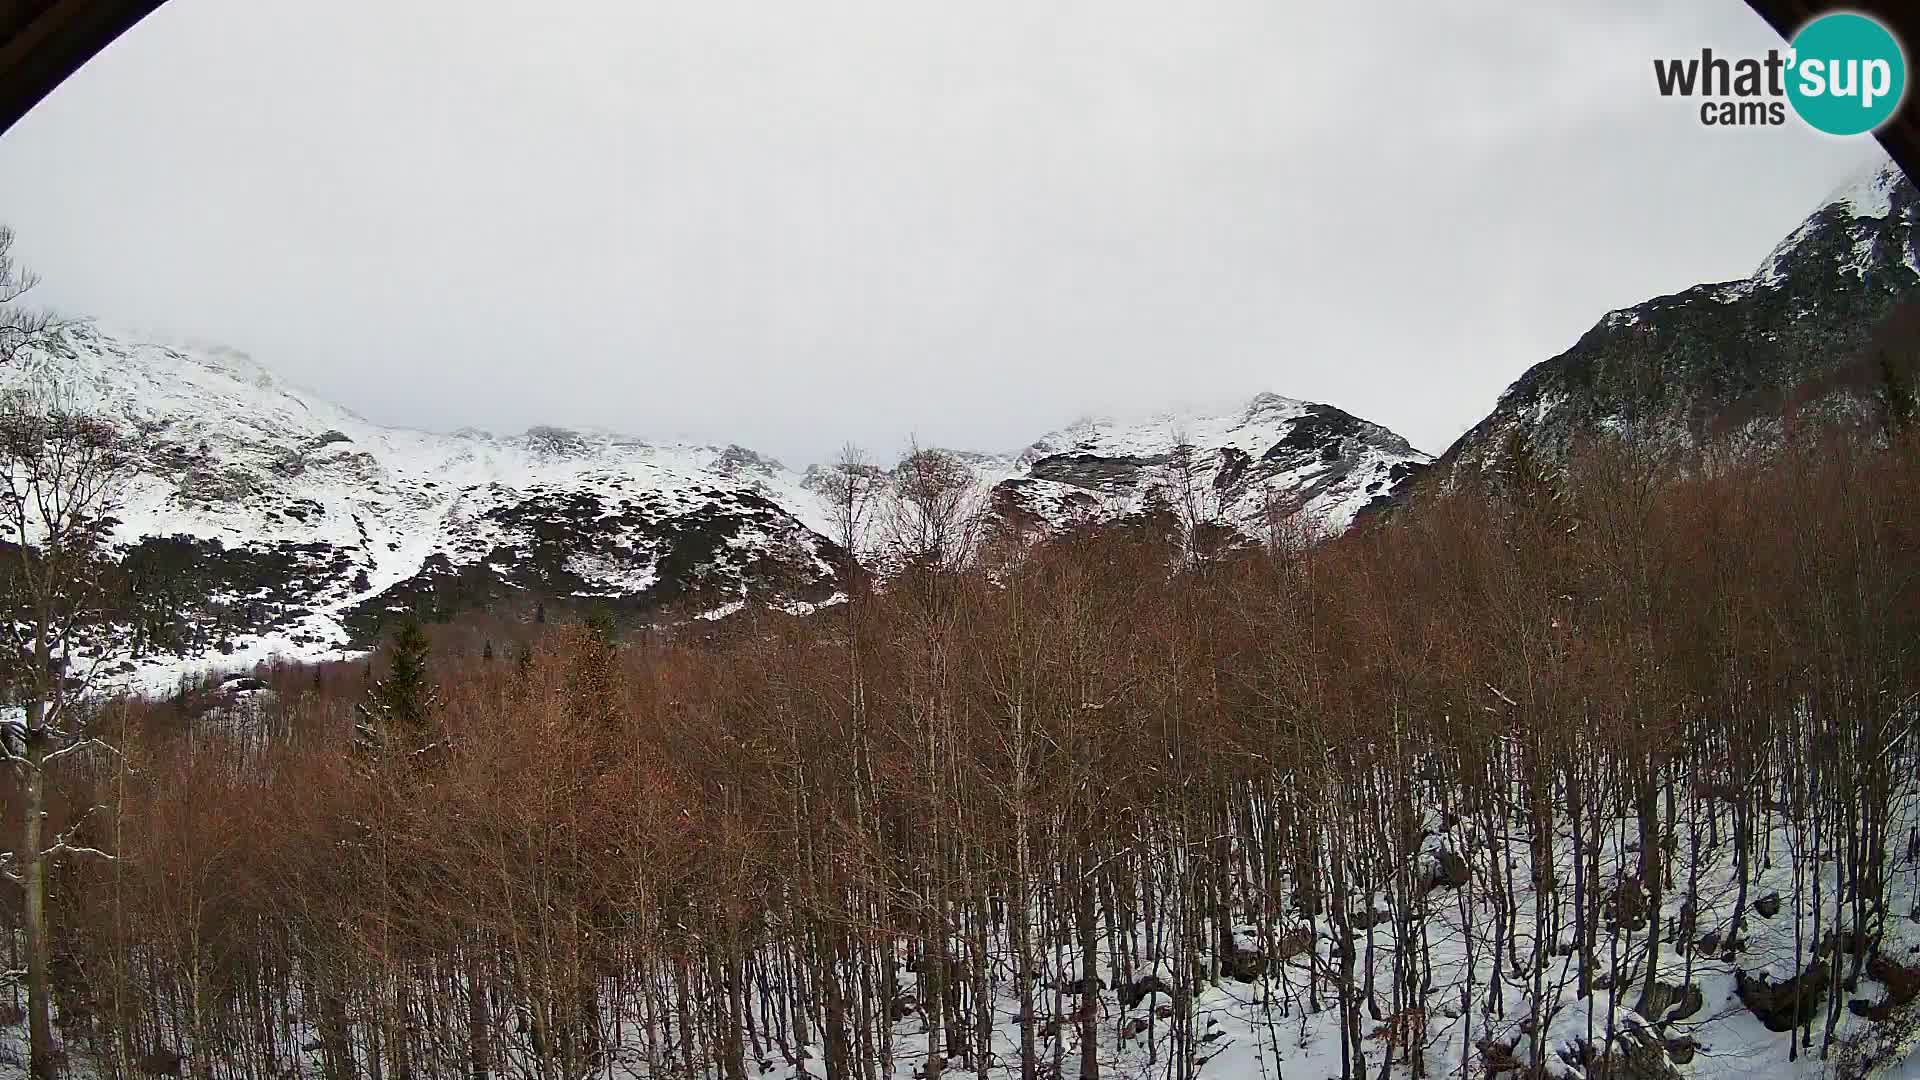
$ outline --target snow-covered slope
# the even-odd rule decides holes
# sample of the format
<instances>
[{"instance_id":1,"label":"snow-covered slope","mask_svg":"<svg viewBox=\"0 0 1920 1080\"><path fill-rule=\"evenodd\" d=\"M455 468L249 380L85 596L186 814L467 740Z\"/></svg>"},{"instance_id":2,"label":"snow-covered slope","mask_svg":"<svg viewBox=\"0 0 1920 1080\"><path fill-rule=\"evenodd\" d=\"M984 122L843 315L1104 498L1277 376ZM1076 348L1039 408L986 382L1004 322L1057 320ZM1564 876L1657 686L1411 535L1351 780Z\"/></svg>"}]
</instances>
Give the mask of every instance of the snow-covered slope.
<instances>
[{"instance_id":1,"label":"snow-covered slope","mask_svg":"<svg viewBox=\"0 0 1920 1080\"><path fill-rule=\"evenodd\" d=\"M479 550L511 536L513 524L496 513L498 507L559 491L593 493L614 506L638 498L660 517L676 517L749 493L793 501L801 489L776 466L740 449L653 444L609 435L541 428L507 439L472 431L443 435L374 426L343 409L281 386L268 371L242 354L219 350L196 352L134 344L85 326L68 334L69 348L42 368L71 390L75 404L120 419L140 436L144 475L123 503L121 538L181 534L232 541L324 543L353 552L369 583L358 591L378 593L417 571L428 555L450 549ZM619 577L636 591L644 587L649 553L636 550Z\"/></svg>"},{"instance_id":2,"label":"snow-covered slope","mask_svg":"<svg viewBox=\"0 0 1920 1080\"><path fill-rule=\"evenodd\" d=\"M1102 520L1142 513L1157 503L1201 521L1226 524L1245 536L1264 536L1276 518L1297 522L1316 533L1342 532L1366 504L1389 495L1430 459L1393 432L1333 407L1267 394L1257 395L1242 408L1222 415L1168 414L1129 424L1107 418L1086 420L1040 439L1017 458L1013 475L1000 483L998 504L1054 524L1077 514Z\"/></svg>"},{"instance_id":3,"label":"snow-covered slope","mask_svg":"<svg viewBox=\"0 0 1920 1080\"><path fill-rule=\"evenodd\" d=\"M1826 242L1820 256L1834 263L1840 271L1858 277L1877 265L1896 264L1920 272L1920 251L1910 234L1916 208L1914 186L1891 159L1883 158L1866 166L1836 188L1810 218L1781 241L1748 281L1734 284L1746 290L1783 283L1796 260L1816 244ZM1878 223L1902 226L1888 244Z\"/></svg>"},{"instance_id":4,"label":"snow-covered slope","mask_svg":"<svg viewBox=\"0 0 1920 1080\"><path fill-rule=\"evenodd\" d=\"M69 406L107 415L133 436L141 472L119 497L117 537L145 590L130 601L128 646L136 653L253 659L272 651L316 656L367 638L390 607L419 607L432 615L524 595L561 602L612 599L632 608L756 595L791 604L825 600L834 590L839 552L819 535L818 503L801 488L798 477L742 448L654 444L606 434L541 428L508 438L470 431L446 435L385 428L280 383L262 366L235 352L141 344L86 326L67 331L63 346L5 374L10 386L33 378L55 388Z\"/></svg>"},{"instance_id":5,"label":"snow-covered slope","mask_svg":"<svg viewBox=\"0 0 1920 1080\"><path fill-rule=\"evenodd\" d=\"M121 495L116 541L124 546L130 587L119 614L136 672L172 671L182 657L238 667L273 654L321 656L368 642L391 611L411 609L432 617L501 604L602 604L636 612L707 613L755 599L797 610L832 601L844 563L820 470L797 471L741 447L656 443L610 433L543 427L508 437L470 430L445 435L384 427L280 382L266 367L231 349L160 346L85 325L69 330L58 347L0 373L0 386L39 380L75 407L114 419L135 443L141 472ZM1247 536L1259 536L1276 513L1326 532L1345 528L1361 505L1390 491L1427 459L1390 432L1330 407L1263 395L1225 414L1086 421L1046 436L1018 455L955 454L974 484L972 504L1040 531L1138 514L1157 505L1186 506ZM858 547L864 555L881 547L886 515L876 513Z\"/></svg>"}]
</instances>

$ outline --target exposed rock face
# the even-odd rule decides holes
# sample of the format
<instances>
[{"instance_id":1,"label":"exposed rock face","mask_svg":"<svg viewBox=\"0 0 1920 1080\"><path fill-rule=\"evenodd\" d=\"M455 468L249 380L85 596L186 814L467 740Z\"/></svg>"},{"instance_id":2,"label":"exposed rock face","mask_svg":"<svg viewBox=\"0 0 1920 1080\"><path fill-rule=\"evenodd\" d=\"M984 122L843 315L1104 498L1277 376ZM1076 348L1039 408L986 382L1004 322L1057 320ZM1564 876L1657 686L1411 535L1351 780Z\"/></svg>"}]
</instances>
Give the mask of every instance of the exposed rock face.
<instances>
[{"instance_id":1,"label":"exposed rock face","mask_svg":"<svg viewBox=\"0 0 1920 1080\"><path fill-rule=\"evenodd\" d=\"M745 596L759 595L803 603L825 602L833 593L842 551L755 492L712 489L700 505L677 512L665 511L656 492L639 492L610 506L605 494L589 491L537 492L516 503L488 507L475 530L427 556L418 572L347 610L344 623L362 640L373 635L389 610L400 606L430 619L448 619L462 611L527 596L553 596L638 611L688 604L710 610Z\"/></svg>"},{"instance_id":2,"label":"exposed rock face","mask_svg":"<svg viewBox=\"0 0 1920 1080\"><path fill-rule=\"evenodd\" d=\"M1751 278L1705 285L1608 314L1566 352L1533 367L1504 392L1494 410L1443 454L1432 473L1444 481L1468 471L1500 470L1517 444L1546 464L1558 463L1578 441L1606 432L1677 450L1778 443L1795 414L1879 424L1889 409L1887 379L1865 352L1875 328L1904 301L1920 297L1920 193L1889 161L1842 188L1781 243Z\"/></svg>"},{"instance_id":3,"label":"exposed rock face","mask_svg":"<svg viewBox=\"0 0 1920 1080\"><path fill-rule=\"evenodd\" d=\"M1036 460L1029 466L1027 480L1058 483L1107 495L1117 495L1130 492L1140 483L1145 470L1165 468L1171 455L1140 456L1128 455L1105 457L1089 453L1064 453L1049 455Z\"/></svg>"}]
</instances>

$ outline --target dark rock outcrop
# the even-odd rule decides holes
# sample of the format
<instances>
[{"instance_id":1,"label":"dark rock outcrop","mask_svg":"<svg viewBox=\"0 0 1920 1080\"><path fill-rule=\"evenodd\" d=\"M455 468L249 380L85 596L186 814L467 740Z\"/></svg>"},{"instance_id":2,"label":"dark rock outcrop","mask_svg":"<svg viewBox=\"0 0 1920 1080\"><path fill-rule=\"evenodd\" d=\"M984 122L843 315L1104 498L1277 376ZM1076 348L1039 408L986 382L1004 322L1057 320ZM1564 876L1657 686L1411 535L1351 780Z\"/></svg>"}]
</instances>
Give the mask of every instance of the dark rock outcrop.
<instances>
[{"instance_id":1,"label":"dark rock outcrop","mask_svg":"<svg viewBox=\"0 0 1920 1080\"><path fill-rule=\"evenodd\" d=\"M1872 426L1886 421L1896 390L1869 347L1876 328L1920 292L1920 192L1889 161L1836 194L1781 243L1758 272L1746 280L1698 286L1607 315L1565 352L1528 370L1503 393L1495 409L1444 453L1417 487L1477 475L1500 481L1518 451L1549 467L1559 466L1582 441L1611 433L1643 446L1690 452L1709 446L1767 445L1779 442L1796 416Z\"/></svg>"},{"instance_id":2,"label":"dark rock outcrop","mask_svg":"<svg viewBox=\"0 0 1920 1080\"><path fill-rule=\"evenodd\" d=\"M1762 975L1751 975L1737 969L1735 973L1736 993L1744 1005L1771 1031L1784 1032L1811 1021L1818 1013L1823 1003L1830 972L1825 962L1816 962L1799 975L1781 982L1772 982Z\"/></svg>"}]
</instances>

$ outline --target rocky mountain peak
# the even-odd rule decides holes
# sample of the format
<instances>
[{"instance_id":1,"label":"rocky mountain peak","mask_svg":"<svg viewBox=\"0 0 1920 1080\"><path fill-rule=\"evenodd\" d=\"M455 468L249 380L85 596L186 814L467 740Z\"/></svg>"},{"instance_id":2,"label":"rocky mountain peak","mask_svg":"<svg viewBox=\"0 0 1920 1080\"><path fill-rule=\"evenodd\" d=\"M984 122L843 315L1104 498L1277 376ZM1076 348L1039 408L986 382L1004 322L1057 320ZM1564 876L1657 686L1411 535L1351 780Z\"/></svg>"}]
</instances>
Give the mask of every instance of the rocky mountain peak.
<instances>
[{"instance_id":1,"label":"rocky mountain peak","mask_svg":"<svg viewBox=\"0 0 1920 1080\"><path fill-rule=\"evenodd\" d=\"M1509 447L1522 443L1543 462L1561 461L1580 440L1610 434L1688 451L1711 445L1765 445L1779 442L1790 414L1811 414L1872 424L1884 410L1884 390L1869 373L1856 370L1876 326L1920 291L1920 193L1892 162L1881 160L1842 186L1781 241L1749 278L1708 284L1609 313L1565 352L1530 368L1501 395L1495 409L1442 455L1433 474L1444 482L1463 469L1496 469Z\"/></svg>"}]
</instances>

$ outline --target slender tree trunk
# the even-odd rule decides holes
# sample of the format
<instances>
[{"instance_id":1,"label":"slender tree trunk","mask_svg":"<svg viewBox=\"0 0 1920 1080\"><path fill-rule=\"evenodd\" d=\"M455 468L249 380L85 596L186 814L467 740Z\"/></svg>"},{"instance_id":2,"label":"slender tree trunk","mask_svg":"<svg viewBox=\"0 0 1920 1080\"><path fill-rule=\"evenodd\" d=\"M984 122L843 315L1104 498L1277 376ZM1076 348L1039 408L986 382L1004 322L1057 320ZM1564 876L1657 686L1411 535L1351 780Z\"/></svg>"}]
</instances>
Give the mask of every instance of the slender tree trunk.
<instances>
[{"instance_id":1,"label":"slender tree trunk","mask_svg":"<svg viewBox=\"0 0 1920 1080\"><path fill-rule=\"evenodd\" d=\"M489 1020L485 986L483 982L481 969L482 941L477 935L470 944L464 973L468 999L468 1033L470 1077L474 1080L488 1080L490 1071Z\"/></svg>"},{"instance_id":2,"label":"slender tree trunk","mask_svg":"<svg viewBox=\"0 0 1920 1080\"><path fill-rule=\"evenodd\" d=\"M37 697L27 705L26 763L23 797L24 826L21 859L24 872L24 926L28 966L29 1070L34 1080L53 1080L56 1070L50 1013L49 934L46 912L46 858L42 855L45 796L42 767L47 754L44 725L44 700Z\"/></svg>"}]
</instances>

